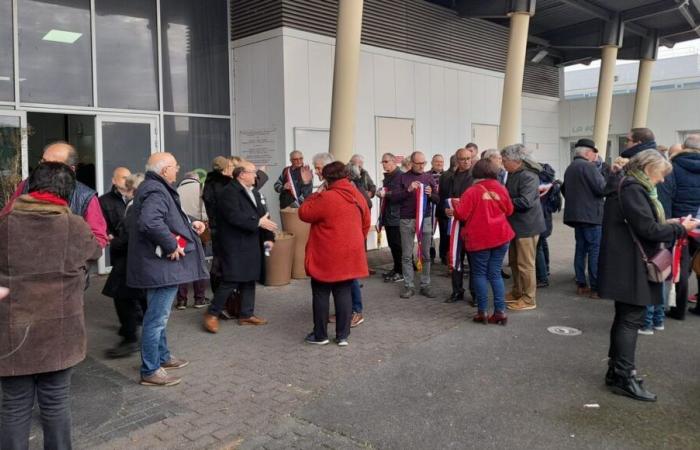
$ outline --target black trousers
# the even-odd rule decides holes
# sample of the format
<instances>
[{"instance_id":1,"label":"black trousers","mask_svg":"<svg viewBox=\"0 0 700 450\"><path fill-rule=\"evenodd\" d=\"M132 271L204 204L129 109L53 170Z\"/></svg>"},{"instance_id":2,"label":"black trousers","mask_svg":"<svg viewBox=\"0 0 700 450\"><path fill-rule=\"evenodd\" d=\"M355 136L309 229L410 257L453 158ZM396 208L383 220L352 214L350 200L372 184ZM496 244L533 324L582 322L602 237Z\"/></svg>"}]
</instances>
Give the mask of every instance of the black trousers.
<instances>
[{"instance_id":1,"label":"black trousers","mask_svg":"<svg viewBox=\"0 0 700 450\"><path fill-rule=\"evenodd\" d=\"M70 389L72 368L63 370L31 375L4 377L0 378L2 389L2 406L0 422L0 447L4 450L24 450L28 448L34 402L36 397L38 402L43 433L44 449L66 450L72 448L71 437Z\"/></svg>"},{"instance_id":2,"label":"black trousers","mask_svg":"<svg viewBox=\"0 0 700 450\"><path fill-rule=\"evenodd\" d=\"M120 328L118 334L123 337L124 341L129 343L138 341L138 336L137 332L139 324L142 319L147 307L147 302L145 298L120 298L118 297L114 299L114 304L120 324Z\"/></svg>"},{"instance_id":3,"label":"black trousers","mask_svg":"<svg viewBox=\"0 0 700 450\"><path fill-rule=\"evenodd\" d=\"M327 328L330 305L330 295L333 294L336 317L336 339L347 339L350 334L350 327L352 312L352 305L351 290L352 280L332 283L326 283L311 279L314 329L314 333L316 340L324 340L328 338Z\"/></svg>"},{"instance_id":4,"label":"black trousers","mask_svg":"<svg viewBox=\"0 0 700 450\"><path fill-rule=\"evenodd\" d=\"M679 281L676 285L676 307L671 309L678 317L683 318L685 315L687 307L689 292L689 281L692 269L691 265L693 256L700 246L694 239L690 238L689 241L689 245L684 248L681 257L680 272L681 270ZM700 287L700 276L698 276L698 284Z\"/></svg>"},{"instance_id":5,"label":"black trousers","mask_svg":"<svg viewBox=\"0 0 700 450\"><path fill-rule=\"evenodd\" d=\"M440 239L439 244L439 257L441 261L446 261L448 252L449 244L449 237L447 229L449 222L449 218L442 218L438 216L437 219L439 230Z\"/></svg>"},{"instance_id":6,"label":"black trousers","mask_svg":"<svg viewBox=\"0 0 700 450\"><path fill-rule=\"evenodd\" d=\"M646 306L634 305L619 302L615 302L615 315L610 334L610 346L608 354L610 359L609 364L613 369L616 375L627 377L631 376L635 368L635 358L638 330L643 327L646 313Z\"/></svg>"},{"instance_id":7,"label":"black trousers","mask_svg":"<svg viewBox=\"0 0 700 450\"><path fill-rule=\"evenodd\" d=\"M452 290L453 294L458 293L463 293L464 289L463 285L465 265L464 266L465 255L468 263L467 269L471 266L469 259L469 254L464 250L461 239L458 243L459 252L458 259L460 270L453 270L451 279L452 283ZM477 299L472 286L471 274L470 274L468 283L469 291L473 299Z\"/></svg>"},{"instance_id":8,"label":"black trousers","mask_svg":"<svg viewBox=\"0 0 700 450\"><path fill-rule=\"evenodd\" d=\"M221 281L217 288L213 299L208 310L209 314L217 316L224 310L227 300L235 290L239 290L241 295L241 304L240 319L246 319L254 316L255 296L255 281L241 282L237 282Z\"/></svg>"},{"instance_id":9,"label":"black trousers","mask_svg":"<svg viewBox=\"0 0 700 450\"><path fill-rule=\"evenodd\" d=\"M393 263L393 270L395 273L402 274L402 266L401 262L402 252L401 239L400 232L400 228L397 224L397 226L386 226L385 229L387 237L388 245L391 251Z\"/></svg>"}]
</instances>

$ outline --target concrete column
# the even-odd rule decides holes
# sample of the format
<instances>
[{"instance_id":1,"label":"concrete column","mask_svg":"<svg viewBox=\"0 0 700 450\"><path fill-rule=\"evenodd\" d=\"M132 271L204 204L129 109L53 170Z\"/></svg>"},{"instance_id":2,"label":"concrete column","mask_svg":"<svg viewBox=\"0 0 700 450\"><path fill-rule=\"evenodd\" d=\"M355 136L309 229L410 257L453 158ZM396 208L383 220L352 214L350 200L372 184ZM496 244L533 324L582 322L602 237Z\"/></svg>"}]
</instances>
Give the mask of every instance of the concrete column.
<instances>
[{"instance_id":1,"label":"concrete column","mask_svg":"<svg viewBox=\"0 0 700 450\"><path fill-rule=\"evenodd\" d=\"M363 0L340 0L338 13L334 68L332 103L329 151L337 160L348 163L353 153L353 144L355 124L357 90L360 52Z\"/></svg>"},{"instance_id":2,"label":"concrete column","mask_svg":"<svg viewBox=\"0 0 700 450\"><path fill-rule=\"evenodd\" d=\"M505 146L521 142L522 91L530 14L526 12L513 12L510 17L510 25L509 42L502 100L498 141L498 148L501 149Z\"/></svg>"},{"instance_id":3,"label":"concrete column","mask_svg":"<svg viewBox=\"0 0 700 450\"><path fill-rule=\"evenodd\" d=\"M652 75L652 71L654 64L654 60L650 59L641 59L639 66L638 77L636 89L635 102L632 123L632 128L641 128L646 126L651 88Z\"/></svg>"},{"instance_id":4,"label":"concrete column","mask_svg":"<svg viewBox=\"0 0 700 450\"><path fill-rule=\"evenodd\" d=\"M616 61L618 50L617 46L608 45L601 48L601 63L596 104L594 127L594 141L599 151L601 158L605 159L607 148L608 133L611 115L611 111Z\"/></svg>"}]
</instances>

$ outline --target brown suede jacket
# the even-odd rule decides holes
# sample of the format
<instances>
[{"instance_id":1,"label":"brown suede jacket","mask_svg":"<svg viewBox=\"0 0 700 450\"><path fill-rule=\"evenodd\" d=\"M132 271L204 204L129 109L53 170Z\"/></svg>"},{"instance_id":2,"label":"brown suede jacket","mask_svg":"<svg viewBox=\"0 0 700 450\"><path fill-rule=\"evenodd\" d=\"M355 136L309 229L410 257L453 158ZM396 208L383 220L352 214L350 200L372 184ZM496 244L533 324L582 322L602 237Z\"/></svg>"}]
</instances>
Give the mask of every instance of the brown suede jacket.
<instances>
[{"instance_id":1,"label":"brown suede jacket","mask_svg":"<svg viewBox=\"0 0 700 450\"><path fill-rule=\"evenodd\" d=\"M10 213L0 217L0 285L10 288L9 296L0 301L0 376L18 376L62 370L78 364L86 356L86 333L84 320L83 299L88 261L99 258L101 250L94 236L82 217L72 214L68 208L37 200L27 195L17 198Z\"/></svg>"}]
</instances>

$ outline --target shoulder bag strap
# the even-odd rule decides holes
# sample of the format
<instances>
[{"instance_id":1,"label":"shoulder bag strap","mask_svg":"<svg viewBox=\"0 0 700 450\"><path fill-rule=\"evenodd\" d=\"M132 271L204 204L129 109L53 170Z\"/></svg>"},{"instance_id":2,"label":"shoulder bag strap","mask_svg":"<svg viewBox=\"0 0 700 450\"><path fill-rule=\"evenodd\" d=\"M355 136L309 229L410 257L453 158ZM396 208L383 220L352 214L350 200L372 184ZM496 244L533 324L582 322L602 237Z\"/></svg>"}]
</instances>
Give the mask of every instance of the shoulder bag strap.
<instances>
[{"instance_id":1,"label":"shoulder bag strap","mask_svg":"<svg viewBox=\"0 0 700 450\"><path fill-rule=\"evenodd\" d=\"M626 178L623 176L619 183L617 188L618 196L618 200L623 220L627 226L629 230L633 240L637 246L641 254L643 261L647 264L648 260L647 256L642 246L635 233L625 216L621 195L621 188Z\"/></svg>"}]
</instances>

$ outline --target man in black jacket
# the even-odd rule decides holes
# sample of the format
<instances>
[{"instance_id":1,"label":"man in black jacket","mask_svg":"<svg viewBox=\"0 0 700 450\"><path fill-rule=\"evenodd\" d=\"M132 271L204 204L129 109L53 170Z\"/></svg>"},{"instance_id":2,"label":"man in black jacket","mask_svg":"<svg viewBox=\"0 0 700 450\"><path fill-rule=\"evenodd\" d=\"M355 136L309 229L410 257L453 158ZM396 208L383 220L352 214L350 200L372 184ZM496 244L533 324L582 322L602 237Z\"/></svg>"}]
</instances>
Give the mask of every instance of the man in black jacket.
<instances>
[{"instance_id":1,"label":"man in black jacket","mask_svg":"<svg viewBox=\"0 0 700 450\"><path fill-rule=\"evenodd\" d=\"M123 219L129 194L126 188L126 179L132 174L127 167L118 167L113 171L112 186L111 191L99 197L99 202L107 225L107 229L110 240L117 236L119 226Z\"/></svg>"},{"instance_id":2,"label":"man in black jacket","mask_svg":"<svg viewBox=\"0 0 700 450\"><path fill-rule=\"evenodd\" d=\"M598 152L593 141L589 139L580 139L575 146L575 155L574 159L565 172L562 190L566 199L564 211L564 223L574 228L576 244L574 263L577 287L577 295L590 295L593 299L598 297L598 281L597 272L602 230L602 220L606 180L596 166L596 162ZM586 275L586 260L588 260L588 281Z\"/></svg>"},{"instance_id":3,"label":"man in black jacket","mask_svg":"<svg viewBox=\"0 0 700 450\"><path fill-rule=\"evenodd\" d=\"M313 174L310 168L304 164L303 154L300 151L296 150L291 152L289 156L291 165L284 168L278 179L274 185L274 190L280 195L279 200L279 206L281 210L287 207L298 208L305 198L312 194L313 186Z\"/></svg>"},{"instance_id":4,"label":"man in black jacket","mask_svg":"<svg viewBox=\"0 0 700 450\"><path fill-rule=\"evenodd\" d=\"M233 171L234 180L223 188L217 199L217 238L219 242L221 274L222 281L217 290L210 306L204 316L203 325L207 331L215 334L218 330L218 317L224 307L227 300L234 290L239 290L241 297L241 308L238 323L242 325L265 325L267 321L254 315L255 295L255 283L264 279L264 252L271 250L274 244L274 233L278 226L269 219L269 214L260 194L255 187L256 173L255 165L247 161L242 161Z\"/></svg>"},{"instance_id":5,"label":"man in black jacket","mask_svg":"<svg viewBox=\"0 0 700 450\"><path fill-rule=\"evenodd\" d=\"M626 141L626 149L619 155L624 158L631 158L642 151L649 149L655 149L657 145L655 141L655 134L648 128L633 128L627 136Z\"/></svg>"},{"instance_id":6,"label":"man in black jacket","mask_svg":"<svg viewBox=\"0 0 700 450\"><path fill-rule=\"evenodd\" d=\"M464 192L473 184L473 178L471 173L472 159L472 155L470 151L464 148L456 150L456 166L453 173L441 180L440 191L440 204L448 221L453 215L453 211L447 203L447 199L459 199ZM466 254L463 243L460 238L457 247L456 264L452 271L452 293L444 302L451 303L464 299L464 290L463 286L464 270L464 258ZM449 238L446 234L445 238L449 243ZM472 292L472 298L475 299L475 296Z\"/></svg>"},{"instance_id":7,"label":"man in black jacket","mask_svg":"<svg viewBox=\"0 0 700 450\"><path fill-rule=\"evenodd\" d=\"M399 282L404 280L401 259L402 254L400 230L400 203L393 200L392 192L401 188L399 183L401 172L396 163L395 155L391 153L385 153L382 157L381 162L384 172L383 187L376 194L381 198L380 205L380 218L381 224L384 228L386 233L388 245L391 251L393 263L393 269L386 273L384 276L384 282Z\"/></svg>"}]
</instances>

